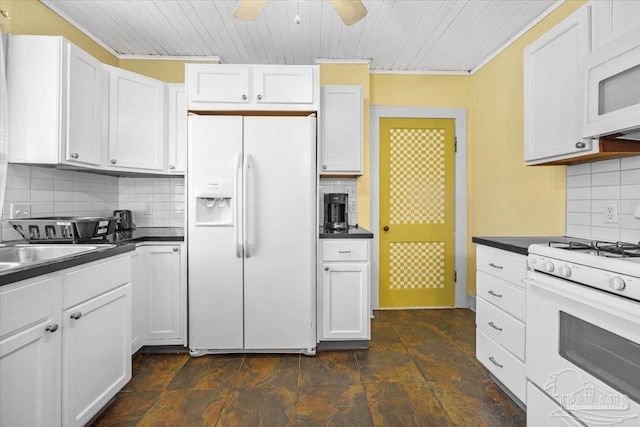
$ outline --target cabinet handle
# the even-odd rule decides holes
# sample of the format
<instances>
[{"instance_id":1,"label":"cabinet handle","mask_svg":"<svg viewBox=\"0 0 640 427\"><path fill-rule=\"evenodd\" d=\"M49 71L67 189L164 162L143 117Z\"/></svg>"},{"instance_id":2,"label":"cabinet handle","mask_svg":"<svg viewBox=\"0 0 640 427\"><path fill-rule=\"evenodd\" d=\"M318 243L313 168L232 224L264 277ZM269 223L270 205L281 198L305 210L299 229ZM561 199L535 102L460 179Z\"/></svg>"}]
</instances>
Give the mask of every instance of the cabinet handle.
<instances>
[{"instance_id":1,"label":"cabinet handle","mask_svg":"<svg viewBox=\"0 0 640 427\"><path fill-rule=\"evenodd\" d=\"M72 153L71 155L71 159L72 158L76 159L79 158L79 154L77 153Z\"/></svg>"},{"instance_id":2,"label":"cabinet handle","mask_svg":"<svg viewBox=\"0 0 640 427\"><path fill-rule=\"evenodd\" d=\"M111 159L111 164L116 164L117 163L116 159Z\"/></svg>"},{"instance_id":3,"label":"cabinet handle","mask_svg":"<svg viewBox=\"0 0 640 427\"><path fill-rule=\"evenodd\" d=\"M169 169L173 170L174 168L175 170L175 166L173 165L169 165Z\"/></svg>"},{"instance_id":4,"label":"cabinet handle","mask_svg":"<svg viewBox=\"0 0 640 427\"><path fill-rule=\"evenodd\" d=\"M490 263L489 265L494 268L498 269L502 269L505 267L497 265L493 263Z\"/></svg>"},{"instance_id":5,"label":"cabinet handle","mask_svg":"<svg viewBox=\"0 0 640 427\"><path fill-rule=\"evenodd\" d=\"M178 247L174 247L173 250L173 252L178 252L179 250L179 248Z\"/></svg>"},{"instance_id":6,"label":"cabinet handle","mask_svg":"<svg viewBox=\"0 0 640 427\"><path fill-rule=\"evenodd\" d=\"M503 331L503 328L497 326L492 322L488 322L489 326L490 326L496 330L501 331Z\"/></svg>"},{"instance_id":7,"label":"cabinet handle","mask_svg":"<svg viewBox=\"0 0 640 427\"><path fill-rule=\"evenodd\" d=\"M492 290L488 291L489 294L498 298L502 298L503 295L502 294L498 294L496 293Z\"/></svg>"},{"instance_id":8,"label":"cabinet handle","mask_svg":"<svg viewBox=\"0 0 640 427\"><path fill-rule=\"evenodd\" d=\"M351 250L343 251L339 250L338 252L341 254L350 254L351 252Z\"/></svg>"},{"instance_id":9,"label":"cabinet handle","mask_svg":"<svg viewBox=\"0 0 640 427\"><path fill-rule=\"evenodd\" d=\"M489 359L494 365L500 368L503 368L503 365L497 362L493 357L494 356L490 356Z\"/></svg>"},{"instance_id":10,"label":"cabinet handle","mask_svg":"<svg viewBox=\"0 0 640 427\"><path fill-rule=\"evenodd\" d=\"M257 97L258 100L262 100L262 95L258 94Z\"/></svg>"},{"instance_id":11,"label":"cabinet handle","mask_svg":"<svg viewBox=\"0 0 640 427\"><path fill-rule=\"evenodd\" d=\"M329 271L329 267L327 266L325 267L324 268L325 271Z\"/></svg>"},{"instance_id":12,"label":"cabinet handle","mask_svg":"<svg viewBox=\"0 0 640 427\"><path fill-rule=\"evenodd\" d=\"M326 170L327 169L327 165L325 163L324 165L323 163L322 168Z\"/></svg>"},{"instance_id":13,"label":"cabinet handle","mask_svg":"<svg viewBox=\"0 0 640 427\"><path fill-rule=\"evenodd\" d=\"M575 146L576 148L581 149L586 147L586 143L582 141L580 141L575 144Z\"/></svg>"},{"instance_id":14,"label":"cabinet handle","mask_svg":"<svg viewBox=\"0 0 640 427\"><path fill-rule=\"evenodd\" d=\"M51 324L47 326L46 326L45 330L52 333L57 331L58 327L59 327L58 324L53 323L55 324Z\"/></svg>"},{"instance_id":15,"label":"cabinet handle","mask_svg":"<svg viewBox=\"0 0 640 427\"><path fill-rule=\"evenodd\" d=\"M81 318L82 317L82 313L80 312L75 312L71 314L70 317L71 318L76 320Z\"/></svg>"},{"instance_id":16,"label":"cabinet handle","mask_svg":"<svg viewBox=\"0 0 640 427\"><path fill-rule=\"evenodd\" d=\"M242 100L246 100L247 99L247 95L245 94L242 95Z\"/></svg>"}]
</instances>

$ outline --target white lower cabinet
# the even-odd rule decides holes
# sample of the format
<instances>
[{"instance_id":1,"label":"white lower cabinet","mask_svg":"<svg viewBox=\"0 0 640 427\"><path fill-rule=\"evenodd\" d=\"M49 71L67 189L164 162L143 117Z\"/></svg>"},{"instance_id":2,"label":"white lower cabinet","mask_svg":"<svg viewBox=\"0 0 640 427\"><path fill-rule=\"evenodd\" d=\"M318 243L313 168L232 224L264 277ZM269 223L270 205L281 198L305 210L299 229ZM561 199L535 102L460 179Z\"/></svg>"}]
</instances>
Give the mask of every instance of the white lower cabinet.
<instances>
[{"instance_id":1,"label":"white lower cabinet","mask_svg":"<svg viewBox=\"0 0 640 427\"><path fill-rule=\"evenodd\" d=\"M526 311L526 288L521 279L525 277L527 269L526 256L486 246L477 246L477 266L476 357L521 403L527 404L525 363Z\"/></svg>"},{"instance_id":2,"label":"white lower cabinet","mask_svg":"<svg viewBox=\"0 0 640 427\"><path fill-rule=\"evenodd\" d=\"M63 380L62 384L63 426L82 426L87 422L119 392L131 378L130 332L131 324L131 285L128 283L123 286L65 310L62 317L62 324L64 332L62 339L62 360Z\"/></svg>"},{"instance_id":3,"label":"white lower cabinet","mask_svg":"<svg viewBox=\"0 0 640 427\"><path fill-rule=\"evenodd\" d=\"M61 338L60 319L60 277L42 277L0 287L0 426L61 426L61 376L60 353Z\"/></svg>"},{"instance_id":4,"label":"white lower cabinet","mask_svg":"<svg viewBox=\"0 0 640 427\"><path fill-rule=\"evenodd\" d=\"M129 255L125 254L0 287L0 426L83 426L102 409L131 378L131 296Z\"/></svg>"},{"instance_id":5,"label":"white lower cabinet","mask_svg":"<svg viewBox=\"0 0 640 427\"><path fill-rule=\"evenodd\" d=\"M154 242L140 245L136 251L138 255L138 267L137 277L138 283L134 284L139 292L134 311L139 311L135 315L138 319L142 337L142 345L186 345L186 253L183 242Z\"/></svg>"},{"instance_id":6,"label":"white lower cabinet","mask_svg":"<svg viewBox=\"0 0 640 427\"><path fill-rule=\"evenodd\" d=\"M321 315L318 323L319 329L318 333L319 341L358 340L370 340L370 306L369 259L369 241L364 239L323 239L321 242L322 264L320 285L322 289L317 294L322 296L319 302L319 311Z\"/></svg>"}]
</instances>

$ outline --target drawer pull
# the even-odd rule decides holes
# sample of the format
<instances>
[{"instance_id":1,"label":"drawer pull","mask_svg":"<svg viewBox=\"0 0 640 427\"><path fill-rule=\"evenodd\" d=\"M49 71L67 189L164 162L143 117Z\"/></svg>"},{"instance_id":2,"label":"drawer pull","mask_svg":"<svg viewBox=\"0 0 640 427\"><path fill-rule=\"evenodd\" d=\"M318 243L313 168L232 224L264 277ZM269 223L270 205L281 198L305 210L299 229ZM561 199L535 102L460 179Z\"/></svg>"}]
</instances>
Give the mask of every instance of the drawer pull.
<instances>
[{"instance_id":1,"label":"drawer pull","mask_svg":"<svg viewBox=\"0 0 640 427\"><path fill-rule=\"evenodd\" d=\"M494 290L489 290L488 293L493 296L498 298L502 298L503 295L502 294L498 294L493 291Z\"/></svg>"},{"instance_id":2,"label":"drawer pull","mask_svg":"<svg viewBox=\"0 0 640 427\"><path fill-rule=\"evenodd\" d=\"M53 323L55 324L51 324L47 326L46 326L45 330L52 333L57 331L59 326L58 325L58 324Z\"/></svg>"},{"instance_id":3,"label":"drawer pull","mask_svg":"<svg viewBox=\"0 0 640 427\"><path fill-rule=\"evenodd\" d=\"M489 359L494 365L500 368L503 368L503 365L497 362L493 357L494 356L490 356Z\"/></svg>"},{"instance_id":4,"label":"drawer pull","mask_svg":"<svg viewBox=\"0 0 640 427\"><path fill-rule=\"evenodd\" d=\"M498 269L502 269L505 267L497 265L493 263L490 263L489 265L494 268Z\"/></svg>"},{"instance_id":5,"label":"drawer pull","mask_svg":"<svg viewBox=\"0 0 640 427\"><path fill-rule=\"evenodd\" d=\"M70 318L77 320L81 318L82 317L82 313L80 312L75 312L70 315Z\"/></svg>"},{"instance_id":6,"label":"drawer pull","mask_svg":"<svg viewBox=\"0 0 640 427\"><path fill-rule=\"evenodd\" d=\"M338 252L341 254L347 254L351 253L351 250L343 251L339 250Z\"/></svg>"},{"instance_id":7,"label":"drawer pull","mask_svg":"<svg viewBox=\"0 0 640 427\"><path fill-rule=\"evenodd\" d=\"M503 328L497 326L492 322L488 322L489 326L490 326L496 330L501 331L503 331Z\"/></svg>"}]
</instances>

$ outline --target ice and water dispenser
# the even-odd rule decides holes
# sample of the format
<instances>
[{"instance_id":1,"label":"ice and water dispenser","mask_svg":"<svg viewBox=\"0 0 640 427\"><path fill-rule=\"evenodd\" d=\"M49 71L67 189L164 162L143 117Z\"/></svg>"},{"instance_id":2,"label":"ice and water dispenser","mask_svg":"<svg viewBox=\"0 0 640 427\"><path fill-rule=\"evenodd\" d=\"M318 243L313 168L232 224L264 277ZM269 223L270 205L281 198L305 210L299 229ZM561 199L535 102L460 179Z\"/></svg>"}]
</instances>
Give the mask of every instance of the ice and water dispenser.
<instances>
[{"instance_id":1,"label":"ice and water dispenser","mask_svg":"<svg viewBox=\"0 0 640 427\"><path fill-rule=\"evenodd\" d=\"M214 181L199 181L195 182L195 194L196 200L195 225L216 225L220 226L233 225L233 205L234 201L233 182L230 180L218 180Z\"/></svg>"}]
</instances>

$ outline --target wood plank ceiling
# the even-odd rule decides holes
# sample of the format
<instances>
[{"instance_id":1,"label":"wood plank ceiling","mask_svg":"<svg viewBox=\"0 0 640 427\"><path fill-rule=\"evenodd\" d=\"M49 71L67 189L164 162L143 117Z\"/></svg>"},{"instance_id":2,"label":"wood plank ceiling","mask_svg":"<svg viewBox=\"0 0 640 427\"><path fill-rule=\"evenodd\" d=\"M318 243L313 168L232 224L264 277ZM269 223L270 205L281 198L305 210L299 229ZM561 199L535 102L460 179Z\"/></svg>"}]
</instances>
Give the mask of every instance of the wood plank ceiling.
<instances>
[{"instance_id":1,"label":"wood plank ceiling","mask_svg":"<svg viewBox=\"0 0 640 427\"><path fill-rule=\"evenodd\" d=\"M241 21L231 17L238 0L40 0L47 6L120 57L143 56L181 56L198 57L217 56L225 63L314 64L316 59L349 60L371 60L370 69L382 71L444 72L466 72L474 69L549 8L558 0L362 0L368 11L366 18L351 26L344 25L328 0L269 0L256 21ZM300 25L293 22L297 12L301 18Z\"/></svg>"}]
</instances>

